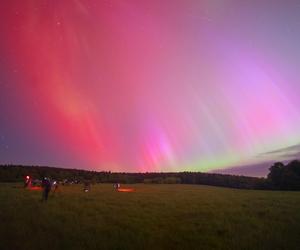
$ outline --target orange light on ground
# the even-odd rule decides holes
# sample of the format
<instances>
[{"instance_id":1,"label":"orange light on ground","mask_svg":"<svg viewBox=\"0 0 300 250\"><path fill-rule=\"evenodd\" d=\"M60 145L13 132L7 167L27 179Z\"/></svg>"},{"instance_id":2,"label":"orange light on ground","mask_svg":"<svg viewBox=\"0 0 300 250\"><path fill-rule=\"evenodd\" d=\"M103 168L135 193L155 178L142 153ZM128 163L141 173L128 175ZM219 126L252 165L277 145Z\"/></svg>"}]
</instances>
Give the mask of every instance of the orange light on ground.
<instances>
[{"instance_id":1,"label":"orange light on ground","mask_svg":"<svg viewBox=\"0 0 300 250\"><path fill-rule=\"evenodd\" d=\"M27 189L32 190L42 190L42 188L40 187L30 187Z\"/></svg>"},{"instance_id":2,"label":"orange light on ground","mask_svg":"<svg viewBox=\"0 0 300 250\"><path fill-rule=\"evenodd\" d=\"M132 188L120 188L116 191L121 192L133 192L136 191Z\"/></svg>"}]
</instances>

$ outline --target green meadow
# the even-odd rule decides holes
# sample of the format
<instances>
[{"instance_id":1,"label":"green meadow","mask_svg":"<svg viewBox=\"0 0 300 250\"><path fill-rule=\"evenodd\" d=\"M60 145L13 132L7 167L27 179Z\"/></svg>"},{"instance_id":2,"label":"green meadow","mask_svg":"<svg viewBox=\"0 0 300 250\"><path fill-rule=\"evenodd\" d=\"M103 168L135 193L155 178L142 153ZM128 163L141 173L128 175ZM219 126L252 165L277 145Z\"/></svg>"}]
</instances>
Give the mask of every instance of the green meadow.
<instances>
[{"instance_id":1,"label":"green meadow","mask_svg":"<svg viewBox=\"0 0 300 250\"><path fill-rule=\"evenodd\" d=\"M0 250L31 249L180 249L282 249L293 250L300 249L300 192L292 192L241 190L197 185L168 185L142 184L127 186L133 188L136 192L118 192L114 190L111 184L98 184L92 186L91 192L84 194L82 185L60 186L57 192L50 194L48 202L41 202L41 190L24 190L21 184L1 184L0 185Z\"/></svg>"}]
</instances>

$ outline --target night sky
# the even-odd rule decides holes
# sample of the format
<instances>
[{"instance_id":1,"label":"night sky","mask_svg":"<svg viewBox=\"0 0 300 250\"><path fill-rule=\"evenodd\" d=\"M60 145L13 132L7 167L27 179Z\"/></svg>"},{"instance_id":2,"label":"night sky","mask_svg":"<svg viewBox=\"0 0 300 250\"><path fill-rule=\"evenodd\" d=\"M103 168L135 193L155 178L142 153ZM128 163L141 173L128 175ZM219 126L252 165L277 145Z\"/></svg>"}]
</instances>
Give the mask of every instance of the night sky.
<instances>
[{"instance_id":1,"label":"night sky","mask_svg":"<svg viewBox=\"0 0 300 250\"><path fill-rule=\"evenodd\" d=\"M0 163L43 165L94 170L104 170L132 172L161 171L214 171L264 176L267 165L273 161L296 159L300 154L300 0L254 0L250 1L232 0L102 0L1 0L0 19Z\"/></svg>"}]
</instances>

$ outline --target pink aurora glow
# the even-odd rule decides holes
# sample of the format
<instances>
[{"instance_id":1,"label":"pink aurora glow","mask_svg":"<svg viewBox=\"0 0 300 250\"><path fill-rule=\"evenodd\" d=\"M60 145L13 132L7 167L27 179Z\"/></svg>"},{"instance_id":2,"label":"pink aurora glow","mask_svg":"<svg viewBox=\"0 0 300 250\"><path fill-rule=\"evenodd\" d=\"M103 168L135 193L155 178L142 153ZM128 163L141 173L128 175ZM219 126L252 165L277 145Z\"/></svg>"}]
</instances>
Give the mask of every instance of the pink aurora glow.
<instances>
[{"instance_id":1,"label":"pink aurora glow","mask_svg":"<svg viewBox=\"0 0 300 250\"><path fill-rule=\"evenodd\" d=\"M300 57L298 47L300 38L298 34L286 31L296 29L300 18L293 4L281 3L271 4L268 0L244 4L240 1L157 1L95 1L91 0L31 1L12 0L2 3L0 31L3 37L0 48L3 67L1 82L1 116L6 118L1 125L2 147L5 151L1 159L2 163L42 164L100 170L125 171L176 171L193 170L206 171L271 160L260 156L265 152L297 144L300 140L300 129L299 100L300 86L298 72Z\"/></svg>"}]
</instances>

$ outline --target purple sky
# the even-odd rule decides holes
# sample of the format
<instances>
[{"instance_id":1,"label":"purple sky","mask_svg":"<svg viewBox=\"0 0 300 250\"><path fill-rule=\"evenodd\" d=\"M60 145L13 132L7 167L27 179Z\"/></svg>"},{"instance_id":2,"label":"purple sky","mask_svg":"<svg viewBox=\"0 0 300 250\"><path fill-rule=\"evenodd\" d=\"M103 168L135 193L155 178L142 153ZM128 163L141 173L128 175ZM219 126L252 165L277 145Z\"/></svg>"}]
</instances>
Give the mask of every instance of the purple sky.
<instances>
[{"instance_id":1,"label":"purple sky","mask_svg":"<svg viewBox=\"0 0 300 250\"><path fill-rule=\"evenodd\" d=\"M298 157L300 150L300 74L300 32L300 2L259 0L250 1L230 0L113 1L79 0L41 1L10 0L1 4L0 51L0 163L14 163L68 167L97 170L126 171L214 171L258 176L265 175L271 162L290 160Z\"/></svg>"}]
</instances>

